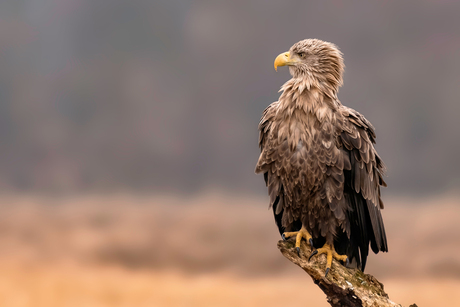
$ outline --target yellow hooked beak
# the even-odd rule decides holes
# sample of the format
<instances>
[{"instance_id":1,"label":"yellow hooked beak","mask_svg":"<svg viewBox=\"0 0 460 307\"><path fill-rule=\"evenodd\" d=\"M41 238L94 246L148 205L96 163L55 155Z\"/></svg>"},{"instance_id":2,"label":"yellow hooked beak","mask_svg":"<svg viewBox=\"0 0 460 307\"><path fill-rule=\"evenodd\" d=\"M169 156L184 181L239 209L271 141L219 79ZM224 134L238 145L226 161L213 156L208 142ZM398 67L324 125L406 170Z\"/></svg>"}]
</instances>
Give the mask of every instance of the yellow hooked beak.
<instances>
[{"instance_id":1,"label":"yellow hooked beak","mask_svg":"<svg viewBox=\"0 0 460 307\"><path fill-rule=\"evenodd\" d=\"M277 72L277 67L281 66L292 65L295 63L296 63L296 61L290 58L289 52L284 52L277 56L274 62L274 67Z\"/></svg>"}]
</instances>

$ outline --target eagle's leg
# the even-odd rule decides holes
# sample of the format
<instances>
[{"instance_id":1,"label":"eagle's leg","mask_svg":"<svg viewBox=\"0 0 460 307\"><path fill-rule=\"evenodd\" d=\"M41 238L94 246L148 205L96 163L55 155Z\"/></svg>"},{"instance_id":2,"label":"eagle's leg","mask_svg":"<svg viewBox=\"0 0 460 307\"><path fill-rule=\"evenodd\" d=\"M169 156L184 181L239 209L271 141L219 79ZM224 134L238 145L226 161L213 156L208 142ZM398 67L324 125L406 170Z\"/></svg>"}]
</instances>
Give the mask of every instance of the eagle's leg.
<instances>
[{"instance_id":1,"label":"eagle's leg","mask_svg":"<svg viewBox=\"0 0 460 307\"><path fill-rule=\"evenodd\" d=\"M316 250L312 252L309 258L309 260L315 255L326 254L327 258L327 260L325 276L326 277L331 267L332 262L332 258L334 258L339 261L344 261L342 262L348 263L348 257L345 255L339 255L335 250L333 246L328 244L329 243L325 243L323 247Z\"/></svg>"},{"instance_id":2,"label":"eagle's leg","mask_svg":"<svg viewBox=\"0 0 460 307\"><path fill-rule=\"evenodd\" d=\"M309 242L313 250L313 242L312 237L309 232L308 232L304 226L302 226L302 227L299 231L293 232L286 232L282 234L282 237L284 240L289 237L296 236L296 247L297 253L299 256L300 252L300 247L301 239L304 238L305 238L306 241Z\"/></svg>"}]
</instances>

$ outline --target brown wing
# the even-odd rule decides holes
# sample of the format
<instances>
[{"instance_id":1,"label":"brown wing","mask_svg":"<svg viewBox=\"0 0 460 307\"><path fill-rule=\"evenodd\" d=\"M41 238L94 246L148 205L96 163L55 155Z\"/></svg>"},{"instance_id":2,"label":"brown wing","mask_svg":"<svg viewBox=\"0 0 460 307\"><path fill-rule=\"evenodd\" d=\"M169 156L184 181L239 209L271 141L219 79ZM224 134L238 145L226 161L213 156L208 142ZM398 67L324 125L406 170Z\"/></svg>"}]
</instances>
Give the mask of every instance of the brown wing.
<instances>
[{"instance_id":1,"label":"brown wing","mask_svg":"<svg viewBox=\"0 0 460 307\"><path fill-rule=\"evenodd\" d=\"M284 196L282 192L283 188L279 174L270 170L273 165L274 159L282 153L279 152L288 148L279 148L277 141L274 138L273 134L269 133L272 128L273 120L276 110L276 106L278 102L274 102L265 109L259 124L259 145L261 152L258 162L256 166L255 173L263 173L265 182L268 188L269 198L270 196L269 206L273 208L276 223L281 235L285 230L282 225L283 209L283 204Z\"/></svg>"},{"instance_id":2,"label":"brown wing","mask_svg":"<svg viewBox=\"0 0 460 307\"><path fill-rule=\"evenodd\" d=\"M351 165L351 170L345 172L345 179L344 194L350 205L351 209L348 214L350 222L351 228L350 244L348 244L348 254L358 262L358 266L364 271L370 243L372 249L376 254L380 251L388 251L386 236L383 222L380 210L384 207L383 203L380 197L380 186L387 186L382 177L385 171L385 165L377 153L373 145L375 142L375 136L374 127L361 114L350 108L344 107L340 109L345 118L343 125L343 130L339 136L338 140L343 146L349 156Z\"/></svg>"}]
</instances>

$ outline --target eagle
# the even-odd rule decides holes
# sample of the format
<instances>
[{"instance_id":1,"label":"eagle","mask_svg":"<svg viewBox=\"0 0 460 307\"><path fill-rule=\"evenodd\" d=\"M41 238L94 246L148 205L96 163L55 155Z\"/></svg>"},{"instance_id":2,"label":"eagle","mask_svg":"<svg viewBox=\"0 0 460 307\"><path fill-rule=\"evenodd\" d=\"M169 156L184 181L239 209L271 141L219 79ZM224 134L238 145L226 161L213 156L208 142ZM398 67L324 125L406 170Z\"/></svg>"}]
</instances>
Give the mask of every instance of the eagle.
<instances>
[{"instance_id":1,"label":"eagle","mask_svg":"<svg viewBox=\"0 0 460 307\"><path fill-rule=\"evenodd\" d=\"M265 109L259 124L259 145L261 152L255 170L256 174L263 173L269 196L269 204L273 211L275 220L283 240L295 236L298 255L302 238L312 246L312 252L308 259L316 255L327 254L325 277L330 270L333 257L348 266L364 271L370 246L374 253L389 251L381 211L384 207L381 197L380 186L387 186L383 178L386 168L384 163L374 148L376 135L373 125L360 113L341 104L337 96L339 87L343 84L344 63L342 54L335 44L315 39L306 39L296 43L289 50L275 57L274 67L288 66L292 78L281 87L279 99Z\"/></svg>"}]
</instances>

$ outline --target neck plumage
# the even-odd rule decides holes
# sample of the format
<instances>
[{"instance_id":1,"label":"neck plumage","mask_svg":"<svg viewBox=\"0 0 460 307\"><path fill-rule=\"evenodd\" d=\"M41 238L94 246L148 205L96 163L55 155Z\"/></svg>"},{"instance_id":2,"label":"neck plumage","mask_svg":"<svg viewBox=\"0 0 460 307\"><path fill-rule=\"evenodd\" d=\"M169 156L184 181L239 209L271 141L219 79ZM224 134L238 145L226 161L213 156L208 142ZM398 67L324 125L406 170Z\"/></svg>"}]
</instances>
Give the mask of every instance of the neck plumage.
<instances>
[{"instance_id":1,"label":"neck plumage","mask_svg":"<svg viewBox=\"0 0 460 307\"><path fill-rule=\"evenodd\" d=\"M280 110L284 110L290 117L297 110L303 111L306 113L317 115L319 119L323 113L325 108L335 111L339 108L341 104L337 98L337 89L325 82L322 82L315 78L307 77L301 78L293 78L288 81L281 87L280 92L283 92L279 99L279 106Z\"/></svg>"}]
</instances>

